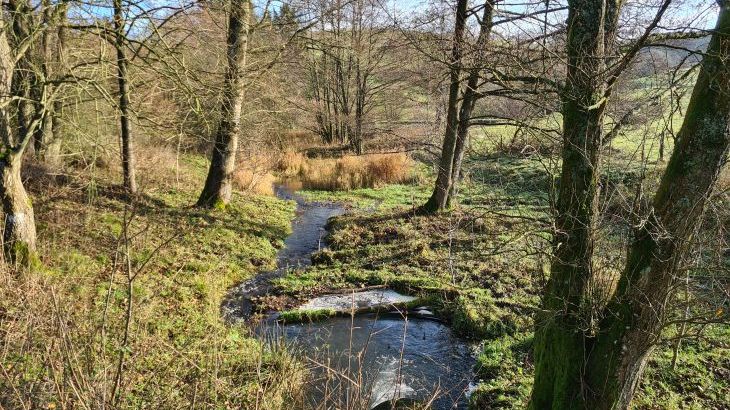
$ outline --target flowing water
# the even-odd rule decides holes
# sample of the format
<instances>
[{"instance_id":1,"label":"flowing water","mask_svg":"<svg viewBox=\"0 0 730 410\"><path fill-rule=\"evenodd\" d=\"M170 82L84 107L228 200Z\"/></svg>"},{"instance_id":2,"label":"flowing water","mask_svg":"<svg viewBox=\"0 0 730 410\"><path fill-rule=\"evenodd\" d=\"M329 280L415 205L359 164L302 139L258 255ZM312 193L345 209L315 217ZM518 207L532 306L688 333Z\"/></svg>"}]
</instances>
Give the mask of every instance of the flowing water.
<instances>
[{"instance_id":1,"label":"flowing water","mask_svg":"<svg viewBox=\"0 0 730 410\"><path fill-rule=\"evenodd\" d=\"M271 288L271 280L283 276L291 268L308 266L311 262L311 254L322 247L326 232L325 228L329 218L343 214L345 210L341 204L333 203L321 203L309 202L296 193L294 189L286 185L277 185L274 192L278 198L297 202L296 217L292 224L292 232L285 240L283 248L277 253L277 269L259 274L253 278L235 287L227 296L222 307L224 317L228 320L235 321L248 318L252 312L251 298L267 294Z\"/></svg>"},{"instance_id":2,"label":"flowing water","mask_svg":"<svg viewBox=\"0 0 730 410\"><path fill-rule=\"evenodd\" d=\"M315 408L326 400L328 409L347 408L346 402L358 402L368 408L395 398L410 398L425 401L435 396L431 409L466 409L467 399L466 394L473 378L473 368L475 361L470 346L455 336L449 327L437 321L419 318L409 318L405 320L399 315L388 315L364 314L351 317L338 317L316 323L277 325L269 330L270 334L282 335L293 345L294 349L306 356L313 370L307 404Z\"/></svg>"},{"instance_id":3,"label":"flowing water","mask_svg":"<svg viewBox=\"0 0 730 410\"><path fill-rule=\"evenodd\" d=\"M345 317L336 317L317 323L281 325L274 320L266 321L257 332L261 338L273 343L283 340L303 356L312 370L306 399L308 407L333 409L348 408L371 408L385 401L401 398L428 400L435 397L430 407L437 410L466 408L468 389L473 378L474 355L470 346L455 336L449 327L432 317L426 308L409 313L396 311L378 314L362 314ZM344 212L344 208L337 204L308 202L287 187L277 187L277 196L284 199L294 199L297 203L297 217L293 224L293 230L278 255L278 270L261 274L233 290L224 306L224 312L229 319L247 318L251 310L250 297L263 295L271 290L270 280L286 273L289 268L309 265L311 253L322 248L327 220ZM355 307L385 305L396 302L406 302L412 299L389 290L383 289L347 295L329 295L307 302L302 308L315 309L324 307L347 311L347 301L352 300Z\"/></svg>"}]
</instances>

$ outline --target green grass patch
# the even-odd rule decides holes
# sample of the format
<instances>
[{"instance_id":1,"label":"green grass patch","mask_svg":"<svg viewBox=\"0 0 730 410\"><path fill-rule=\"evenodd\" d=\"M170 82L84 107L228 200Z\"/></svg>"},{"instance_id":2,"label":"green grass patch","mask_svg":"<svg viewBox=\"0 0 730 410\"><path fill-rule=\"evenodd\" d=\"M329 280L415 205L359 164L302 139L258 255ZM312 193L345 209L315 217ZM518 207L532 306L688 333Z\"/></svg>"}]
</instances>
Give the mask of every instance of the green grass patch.
<instances>
[{"instance_id":1,"label":"green grass patch","mask_svg":"<svg viewBox=\"0 0 730 410\"><path fill-rule=\"evenodd\" d=\"M39 221L39 254L43 256L44 270L18 275L2 272L8 284L0 290L0 311L4 312L2 325L4 349L24 354L2 358L8 376L0 378L0 391L32 392L25 404L44 409L51 403L59 408L78 407L112 391L119 352L126 352L119 394L119 408L188 408L193 400L200 408L252 407L279 408L296 393L304 372L296 360L283 349L261 344L248 329L223 323L220 304L230 287L262 270L274 268L277 251L289 233L296 203L256 195L235 193L226 210L204 210L193 207L204 178L205 160L198 157L184 157L180 163L202 179L179 190L168 186L144 193L131 205L123 201L110 181L98 179L93 199L74 187L51 187L35 194L36 216ZM129 343L123 344L129 297L125 255L127 251L134 276ZM15 409L16 395L3 397L3 404ZM119 239L126 225L130 239L128 248ZM63 323L63 343L48 342L59 339L59 323Z\"/></svg>"},{"instance_id":2,"label":"green grass patch","mask_svg":"<svg viewBox=\"0 0 730 410\"><path fill-rule=\"evenodd\" d=\"M285 323L305 323L322 321L335 316L339 313L335 310L330 308L321 309L301 310L302 309L284 311L280 313L279 320Z\"/></svg>"}]
</instances>

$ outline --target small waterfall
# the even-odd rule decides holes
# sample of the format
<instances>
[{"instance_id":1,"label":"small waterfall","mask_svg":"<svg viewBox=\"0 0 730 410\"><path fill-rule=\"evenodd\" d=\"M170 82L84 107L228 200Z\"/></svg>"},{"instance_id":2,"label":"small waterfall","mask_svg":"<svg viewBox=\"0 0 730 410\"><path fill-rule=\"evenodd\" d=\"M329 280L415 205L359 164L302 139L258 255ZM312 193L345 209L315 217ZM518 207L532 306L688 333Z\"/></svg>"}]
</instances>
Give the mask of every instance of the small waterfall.
<instances>
[{"instance_id":1,"label":"small waterfall","mask_svg":"<svg viewBox=\"0 0 730 410\"><path fill-rule=\"evenodd\" d=\"M402 363L398 358L387 358L383 368L378 374L373 382L370 393L370 409L374 408L383 403L404 398L416 398L416 391L411 387L404 383L402 369L401 367Z\"/></svg>"}]
</instances>

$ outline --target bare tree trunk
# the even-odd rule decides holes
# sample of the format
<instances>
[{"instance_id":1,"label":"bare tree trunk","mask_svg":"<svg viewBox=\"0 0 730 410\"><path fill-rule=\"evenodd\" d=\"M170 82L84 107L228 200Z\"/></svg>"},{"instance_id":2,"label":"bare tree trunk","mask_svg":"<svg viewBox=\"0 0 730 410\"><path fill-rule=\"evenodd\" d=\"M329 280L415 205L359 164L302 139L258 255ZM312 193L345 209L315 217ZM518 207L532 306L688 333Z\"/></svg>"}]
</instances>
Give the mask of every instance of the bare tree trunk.
<instances>
[{"instance_id":1,"label":"bare tree trunk","mask_svg":"<svg viewBox=\"0 0 730 410\"><path fill-rule=\"evenodd\" d=\"M670 158L653 202L653 211L649 220L637 233L628 255L626 270L619 283L616 295L608 309L619 314L610 317L604 326L605 332L596 345L597 352L611 352L611 360L600 363L595 359L590 364L591 369L607 368L610 373L604 378L609 382L602 399L616 403L619 408L628 407L640 380L649 355L658 341L671 292L683 280L677 269L688 255L692 238L699 225L719 175L727 161L730 148L730 4L726 3L722 6L717 25L703 60L683 124L678 134L678 142Z\"/></svg>"},{"instance_id":2,"label":"bare tree trunk","mask_svg":"<svg viewBox=\"0 0 730 410\"><path fill-rule=\"evenodd\" d=\"M113 0L114 13L115 45L117 57L117 66L119 101L121 147L121 151L123 172L123 184L128 193L133 194L137 193L137 187L135 173L135 158L133 144L133 137L130 118L130 106L128 76L127 61L124 49L125 32L125 22L124 11L122 0Z\"/></svg>"},{"instance_id":3,"label":"bare tree trunk","mask_svg":"<svg viewBox=\"0 0 730 410\"><path fill-rule=\"evenodd\" d=\"M350 145L357 155L361 155L363 151L362 131L365 112L365 100L367 97L368 75L367 70L363 69L363 34L364 5L362 0L358 0L353 3L352 20L352 42L353 64L355 71L355 125L350 140Z\"/></svg>"},{"instance_id":4,"label":"bare tree trunk","mask_svg":"<svg viewBox=\"0 0 730 410\"><path fill-rule=\"evenodd\" d=\"M530 407L534 409L554 408L575 409L628 409L650 354L658 341L671 292L681 279L676 270L688 253L691 239L701 220L709 197L727 159L730 143L730 8L723 4L717 26L703 61L677 144L663 176L647 222L638 231L629 251L626 268L608 305L602 309L598 325L593 334L586 332L583 309L595 308L587 298L585 284L589 280L590 262L586 257L590 244L577 244L563 234L558 245L569 249L554 252L563 259L555 261L544 307L545 312L538 320L535 344L536 373ZM572 186L581 184L574 177L583 175L574 160L567 171L573 171ZM571 215L578 218L583 213L573 210ZM560 190L568 188L564 179ZM567 262L575 263L573 267L563 266ZM575 230L574 225L562 224L568 228Z\"/></svg>"},{"instance_id":5,"label":"bare tree trunk","mask_svg":"<svg viewBox=\"0 0 730 410\"><path fill-rule=\"evenodd\" d=\"M240 120L244 89L243 76L246 60L250 12L250 0L231 0L229 15L227 42L227 68L223 96L222 117L218 128L214 147L212 152L211 163L205 185L197 203L200 207L223 207L229 203L232 191L232 175L235 169L236 154L240 129Z\"/></svg>"},{"instance_id":6,"label":"bare tree trunk","mask_svg":"<svg viewBox=\"0 0 730 410\"><path fill-rule=\"evenodd\" d=\"M427 202L419 209L425 213L433 213L446 210L448 195L451 189L452 173L457 136L459 103L462 65L462 54L463 40L467 15L467 0L458 0L456 10L456 17L450 65L450 82L445 133L434 192Z\"/></svg>"},{"instance_id":7,"label":"bare tree trunk","mask_svg":"<svg viewBox=\"0 0 730 410\"><path fill-rule=\"evenodd\" d=\"M34 131L30 127L33 118L39 107L36 101L40 98L37 94L39 83L32 59L32 49L35 44L31 43L27 47L20 58L14 66L12 73L12 95L19 97L13 104L16 106L17 138L22 141L26 135L32 135ZM8 0L8 8L11 13L13 40L11 46L15 48L21 48L23 40L30 39L32 33L32 8L27 0Z\"/></svg>"},{"instance_id":8,"label":"bare tree trunk","mask_svg":"<svg viewBox=\"0 0 730 410\"><path fill-rule=\"evenodd\" d=\"M659 146L659 161L663 162L665 158L665 144L666 136L664 132L663 131L660 135Z\"/></svg>"},{"instance_id":9,"label":"bare tree trunk","mask_svg":"<svg viewBox=\"0 0 730 410\"><path fill-rule=\"evenodd\" d=\"M365 86L358 85L358 89L356 98L355 115L355 122L353 135L351 138L351 144L353 149L357 155L363 154L363 128L364 112ZM360 84L360 78L361 74L359 68L356 76L358 80L358 84Z\"/></svg>"},{"instance_id":10,"label":"bare tree trunk","mask_svg":"<svg viewBox=\"0 0 730 410\"><path fill-rule=\"evenodd\" d=\"M53 90L54 96L51 110L47 109L42 123L43 129L40 150L41 157L46 164L53 168L58 168L61 164L61 158L62 126L60 118L63 107L63 102L59 95L59 90L62 86L58 83L51 88L48 84L46 89ZM51 32L50 27L44 32L43 48L45 57L44 70L47 79L53 78L61 81L65 72L65 25L67 9L67 3L62 3L57 7L61 7L57 22L53 24L57 26L56 35L56 46L55 51L51 53L49 42ZM47 28L51 23L51 18L47 17ZM48 68L52 60L53 70ZM48 14L52 14L49 5Z\"/></svg>"},{"instance_id":11,"label":"bare tree trunk","mask_svg":"<svg viewBox=\"0 0 730 410\"><path fill-rule=\"evenodd\" d=\"M46 144L43 158L46 164L53 168L58 168L62 166L61 151L64 134L63 125L61 117L63 113L63 107L64 103L58 89L62 87L59 83L56 87L50 118L50 132ZM65 30L62 25L58 28L57 41L56 61L59 71L57 77L63 77L63 67L65 67L64 57L65 49Z\"/></svg>"},{"instance_id":12,"label":"bare tree trunk","mask_svg":"<svg viewBox=\"0 0 730 410\"><path fill-rule=\"evenodd\" d=\"M355 77L355 102L354 125L353 135L350 138L350 145L357 155L363 154L363 128L366 94L367 96L367 73L363 72L362 62L363 46L362 42L363 32L363 5L361 0L355 2L352 21L352 29L354 61Z\"/></svg>"},{"instance_id":13,"label":"bare tree trunk","mask_svg":"<svg viewBox=\"0 0 730 410\"><path fill-rule=\"evenodd\" d=\"M34 146L35 154L38 158L42 158L46 142L50 136L51 130L51 119L52 113L47 108L44 113L41 125L36 133L34 133ZM52 59L50 43L51 39L51 31L47 29L42 32L40 46L42 58L41 65L42 81L47 83L50 77L50 69L49 65ZM42 22L47 28L51 23L51 8L49 0L42 0L41 4L42 10ZM46 84L48 90L50 85Z\"/></svg>"},{"instance_id":14,"label":"bare tree trunk","mask_svg":"<svg viewBox=\"0 0 730 410\"><path fill-rule=\"evenodd\" d=\"M14 107L20 112L24 107L8 103L13 96L13 84L16 58L21 66L27 66L28 53L24 52L19 56L14 56L10 48L7 36L6 21L2 8L0 8L0 141L2 145L0 152L0 173L2 177L2 182L0 186L4 218L3 235L3 252L7 261L23 265L29 265L36 260L36 232L32 204L23 186L20 172L22 164L22 157L30 140L32 132L39 121L37 114L34 118L27 118L19 136L14 136L13 127L9 110ZM13 19L25 17L21 15L14 15ZM19 91L24 92L21 87Z\"/></svg>"},{"instance_id":15,"label":"bare tree trunk","mask_svg":"<svg viewBox=\"0 0 730 410\"><path fill-rule=\"evenodd\" d=\"M14 154L7 156L0 161L0 171L2 175L2 196L4 219L3 244L4 253L8 261L22 265L28 265L34 263L36 257L36 232L32 204L23 185L20 173L22 162L21 156Z\"/></svg>"},{"instance_id":16,"label":"bare tree trunk","mask_svg":"<svg viewBox=\"0 0 730 410\"><path fill-rule=\"evenodd\" d=\"M471 117L477 98L477 89L480 77L479 74L481 64L483 64L485 59L486 48L492 27L493 11L494 4L491 0L485 1L482 19L480 25L480 30L475 47L475 52L476 56L470 69L466 88L462 97L461 106L459 114L459 122L457 130L457 137L454 150L454 155L452 168L451 187L447 199L447 207L450 207L452 201L457 193L465 149L467 145Z\"/></svg>"}]
</instances>

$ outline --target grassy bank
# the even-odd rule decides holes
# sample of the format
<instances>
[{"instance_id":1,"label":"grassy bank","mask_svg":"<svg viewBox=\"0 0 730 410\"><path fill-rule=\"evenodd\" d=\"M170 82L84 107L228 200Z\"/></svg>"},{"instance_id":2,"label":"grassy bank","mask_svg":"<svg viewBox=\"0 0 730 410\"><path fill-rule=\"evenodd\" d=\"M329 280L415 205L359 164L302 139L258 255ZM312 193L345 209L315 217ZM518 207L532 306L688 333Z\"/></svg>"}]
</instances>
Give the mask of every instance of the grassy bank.
<instances>
[{"instance_id":1,"label":"grassy bank","mask_svg":"<svg viewBox=\"0 0 730 410\"><path fill-rule=\"evenodd\" d=\"M329 291L385 286L428 300L434 311L448 322L463 336L480 342L478 375L481 381L472 399L475 408L518 408L525 405L531 388L533 316L539 305L539 292L549 274L550 234L550 192L556 181L550 174L558 166L535 156L493 155L471 158L468 171L469 182L463 187L461 204L451 212L432 217L417 216L413 211L431 193L429 185L390 185L384 188L332 193L317 191L305 193L312 199L348 201L361 209L330 221L330 249L314 254L312 268L293 272L276 282L279 290L290 298L303 300ZM707 326L702 338L688 337L681 343L678 362L672 367L673 343L663 343L652 357L635 404L640 409L725 408L730 395L727 371L730 365L725 344L730 331L727 327ZM634 180L635 167L618 167L603 177L607 192L604 201L610 214L618 219L625 208L622 195ZM619 265L628 231L611 218L606 218L606 235L600 242L600 267L609 273ZM667 339L677 330L673 326L668 332ZM628 159L617 155L616 163Z\"/></svg>"},{"instance_id":2,"label":"grassy bank","mask_svg":"<svg viewBox=\"0 0 730 410\"><path fill-rule=\"evenodd\" d=\"M254 339L246 328L226 325L221 319L220 304L228 288L263 269L274 268L276 252L289 232L295 204L270 197L235 193L231 205L224 211L203 211L192 207L205 172L205 161L197 157L185 157L180 165L184 181L167 178L144 185L156 187L128 204L113 185L112 174L98 173L93 179L68 176L61 180L34 175L30 182L35 205L42 267L27 272L2 271L0 291L0 326L2 341L0 389L4 408L96 408L112 405L122 408L278 408L296 392L301 376L300 367L285 350L267 348Z\"/></svg>"},{"instance_id":3,"label":"grassy bank","mask_svg":"<svg viewBox=\"0 0 730 410\"><path fill-rule=\"evenodd\" d=\"M485 182L468 186L470 204L436 217L417 216L412 210L429 195L429 186L389 186L375 191L363 190L328 195L324 192L309 193L312 198L347 201L367 208L332 220L330 224L330 248L313 256L314 266L306 270L291 273L277 282L281 291L291 297L303 299L334 290L384 285L426 300L436 314L450 322L453 328L462 336L483 344L479 373L484 380L475 396L475 404L481 408L503 404L508 407L522 400L529 392L530 372L527 354L530 348L533 313L538 303L537 291L543 279L543 253L547 244L542 227L545 208L541 197L519 198L509 194L536 181L527 174L522 181L507 176L522 175L523 168L535 166L517 161L494 162L478 176L484 182L489 174L496 180L509 180L498 190L485 191Z\"/></svg>"}]
</instances>

